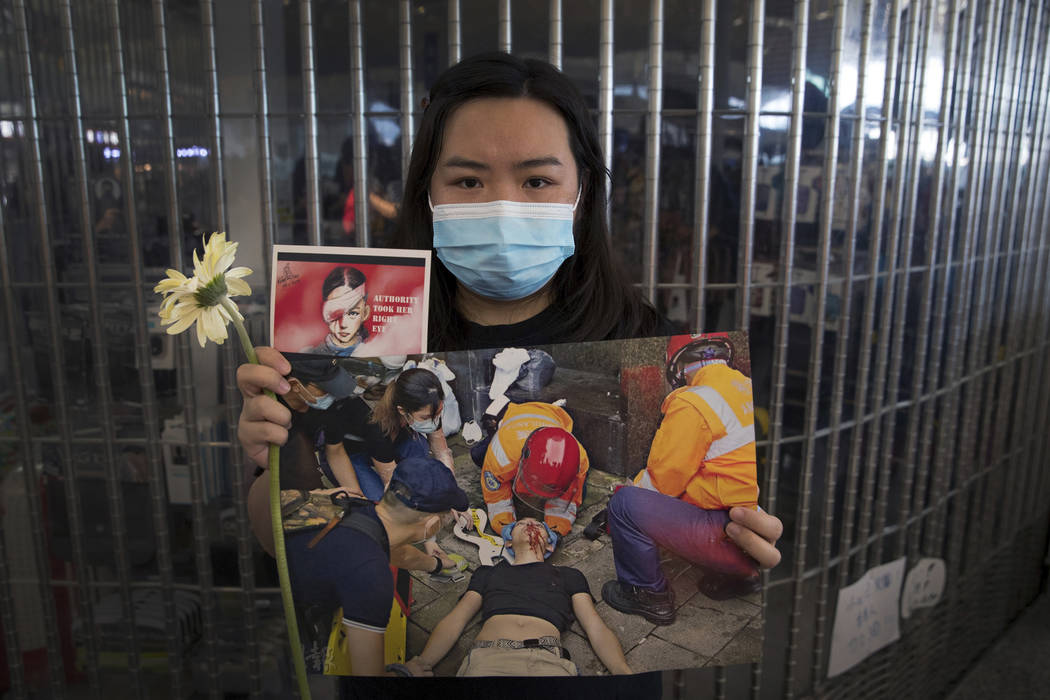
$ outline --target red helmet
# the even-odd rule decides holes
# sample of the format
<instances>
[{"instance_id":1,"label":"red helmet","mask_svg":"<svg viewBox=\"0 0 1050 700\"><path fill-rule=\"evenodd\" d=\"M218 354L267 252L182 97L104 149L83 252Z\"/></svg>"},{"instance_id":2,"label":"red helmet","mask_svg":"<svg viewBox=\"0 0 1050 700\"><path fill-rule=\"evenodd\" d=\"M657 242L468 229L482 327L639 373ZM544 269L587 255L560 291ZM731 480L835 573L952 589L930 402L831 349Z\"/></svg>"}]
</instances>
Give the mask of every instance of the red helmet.
<instances>
[{"instance_id":1,"label":"red helmet","mask_svg":"<svg viewBox=\"0 0 1050 700\"><path fill-rule=\"evenodd\" d=\"M716 333L672 336L668 341L667 354L666 377L669 384L673 387L681 387L686 385L685 368L689 365L702 360L722 359L728 362L732 362L732 349L726 333Z\"/></svg>"},{"instance_id":2,"label":"red helmet","mask_svg":"<svg viewBox=\"0 0 1050 700\"><path fill-rule=\"evenodd\" d=\"M580 463L580 446L572 434L562 428L552 427L542 427L533 431L526 440L522 450L518 472L514 482L514 493L524 497L552 498L562 495L577 476Z\"/></svg>"}]
</instances>

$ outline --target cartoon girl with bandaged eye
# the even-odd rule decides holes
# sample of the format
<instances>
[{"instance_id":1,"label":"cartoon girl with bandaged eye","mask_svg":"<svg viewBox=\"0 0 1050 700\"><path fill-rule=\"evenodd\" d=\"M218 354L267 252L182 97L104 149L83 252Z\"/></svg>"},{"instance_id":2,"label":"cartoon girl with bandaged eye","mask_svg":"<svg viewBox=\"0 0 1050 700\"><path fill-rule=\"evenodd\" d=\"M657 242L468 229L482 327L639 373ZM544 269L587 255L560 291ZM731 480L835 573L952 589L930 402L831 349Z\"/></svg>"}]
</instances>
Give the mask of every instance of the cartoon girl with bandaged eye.
<instances>
[{"instance_id":1,"label":"cartoon girl with bandaged eye","mask_svg":"<svg viewBox=\"0 0 1050 700\"><path fill-rule=\"evenodd\" d=\"M322 312L324 320L329 329L329 333L321 343L304 351L339 356L349 356L367 337L368 331L364 324L370 314L370 307L367 302L365 276L360 270L349 266L335 267L327 276L322 286Z\"/></svg>"}]
</instances>

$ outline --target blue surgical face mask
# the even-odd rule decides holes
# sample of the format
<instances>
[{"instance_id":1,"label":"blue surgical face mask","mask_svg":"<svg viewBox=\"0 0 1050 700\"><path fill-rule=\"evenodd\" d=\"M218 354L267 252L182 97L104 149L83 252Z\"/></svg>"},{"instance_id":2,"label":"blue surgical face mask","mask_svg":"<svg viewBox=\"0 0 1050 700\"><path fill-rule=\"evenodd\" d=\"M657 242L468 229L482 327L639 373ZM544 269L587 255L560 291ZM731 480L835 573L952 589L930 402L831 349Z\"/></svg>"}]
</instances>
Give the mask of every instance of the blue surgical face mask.
<instances>
[{"instance_id":1,"label":"blue surgical face mask","mask_svg":"<svg viewBox=\"0 0 1050 700\"><path fill-rule=\"evenodd\" d=\"M579 192L575 204L496 201L484 203L430 205L433 212L434 245L438 258L465 287L482 296L502 300L518 300L533 294L549 282L561 265L575 250L573 231L574 213L579 200Z\"/></svg>"},{"instance_id":2,"label":"blue surgical face mask","mask_svg":"<svg viewBox=\"0 0 1050 700\"><path fill-rule=\"evenodd\" d=\"M411 429L422 434L429 434L435 432L441 424L438 418L432 418L422 421L412 421L410 424Z\"/></svg>"},{"instance_id":3,"label":"blue surgical face mask","mask_svg":"<svg viewBox=\"0 0 1050 700\"><path fill-rule=\"evenodd\" d=\"M310 408L318 410L327 410L334 402L334 397L330 394L326 394L316 399L316 402L305 401Z\"/></svg>"}]
</instances>

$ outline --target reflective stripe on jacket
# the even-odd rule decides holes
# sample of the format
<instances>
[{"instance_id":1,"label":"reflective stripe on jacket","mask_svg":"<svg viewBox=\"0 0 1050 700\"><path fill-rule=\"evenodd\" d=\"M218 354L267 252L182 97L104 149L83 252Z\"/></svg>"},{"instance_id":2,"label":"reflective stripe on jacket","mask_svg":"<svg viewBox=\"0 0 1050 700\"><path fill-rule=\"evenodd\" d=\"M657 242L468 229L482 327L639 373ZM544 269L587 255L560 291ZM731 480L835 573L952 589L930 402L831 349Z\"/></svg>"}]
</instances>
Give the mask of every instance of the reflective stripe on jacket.
<instances>
[{"instance_id":1,"label":"reflective stripe on jacket","mask_svg":"<svg viewBox=\"0 0 1050 700\"><path fill-rule=\"evenodd\" d=\"M753 398L750 378L722 363L701 367L694 375L690 385L672 392L663 402L663 418L651 448L646 468L637 475L635 483L682 499L705 509L724 509L737 505L752 507L757 505L757 485Z\"/></svg>"},{"instance_id":2,"label":"reflective stripe on jacket","mask_svg":"<svg viewBox=\"0 0 1050 700\"><path fill-rule=\"evenodd\" d=\"M513 483L526 439L535 430L542 427L559 427L571 432L573 421L561 407L539 402L529 402L521 404L509 403L499 427L488 447L483 464L481 478L483 495L493 530L498 533L503 526L517 519L513 503ZM579 470L576 478L561 496L546 500L544 520L549 527L561 535L568 534L575 520L578 508L582 500L583 485L589 465L587 453L581 444Z\"/></svg>"}]
</instances>

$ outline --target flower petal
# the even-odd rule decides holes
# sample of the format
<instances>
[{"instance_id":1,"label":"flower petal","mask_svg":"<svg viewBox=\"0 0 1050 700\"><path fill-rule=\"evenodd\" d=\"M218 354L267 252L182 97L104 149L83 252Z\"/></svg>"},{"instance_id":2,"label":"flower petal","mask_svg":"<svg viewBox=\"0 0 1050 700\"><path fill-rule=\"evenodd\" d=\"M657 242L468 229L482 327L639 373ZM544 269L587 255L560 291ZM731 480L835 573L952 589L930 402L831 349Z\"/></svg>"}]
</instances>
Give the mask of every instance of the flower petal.
<instances>
[{"instance_id":1,"label":"flower petal","mask_svg":"<svg viewBox=\"0 0 1050 700\"><path fill-rule=\"evenodd\" d=\"M232 309L228 310L223 307L223 309L225 316L223 317L234 317L239 320L243 320L244 316L240 313L236 303L231 301Z\"/></svg>"},{"instance_id":2,"label":"flower petal","mask_svg":"<svg viewBox=\"0 0 1050 700\"><path fill-rule=\"evenodd\" d=\"M162 293L168 291L173 291L183 285L187 282L187 278L176 270L168 269L167 272L168 277L162 280L154 287L154 291Z\"/></svg>"},{"instance_id":3,"label":"flower petal","mask_svg":"<svg viewBox=\"0 0 1050 700\"><path fill-rule=\"evenodd\" d=\"M247 283L240 279L227 277L226 280L229 296L247 296L251 295L251 288Z\"/></svg>"},{"instance_id":4,"label":"flower petal","mask_svg":"<svg viewBox=\"0 0 1050 700\"><path fill-rule=\"evenodd\" d=\"M225 322L217 307L213 307L202 312L200 323L204 324L204 331L208 337L217 343L221 344L227 335Z\"/></svg>"},{"instance_id":5,"label":"flower petal","mask_svg":"<svg viewBox=\"0 0 1050 700\"><path fill-rule=\"evenodd\" d=\"M217 258L214 268L217 273L221 273L233 264L238 244L236 243L230 243L220 254Z\"/></svg>"},{"instance_id":6,"label":"flower petal","mask_svg":"<svg viewBox=\"0 0 1050 700\"><path fill-rule=\"evenodd\" d=\"M196 248L193 251L193 256L194 277L198 279L209 279L211 276L207 274L203 263L199 258Z\"/></svg>"},{"instance_id":7,"label":"flower petal","mask_svg":"<svg viewBox=\"0 0 1050 700\"><path fill-rule=\"evenodd\" d=\"M198 313L186 313L181 315L173 313L169 317L168 321L174 323L167 328L167 333L173 335L180 333L190 327L194 322L199 314L199 310L194 310Z\"/></svg>"},{"instance_id":8,"label":"flower petal","mask_svg":"<svg viewBox=\"0 0 1050 700\"><path fill-rule=\"evenodd\" d=\"M220 272L224 269L221 265L221 261L227 250L227 245L224 232L214 232L205 244L204 264L211 276Z\"/></svg>"}]
</instances>

